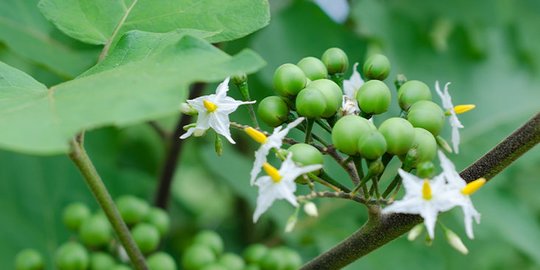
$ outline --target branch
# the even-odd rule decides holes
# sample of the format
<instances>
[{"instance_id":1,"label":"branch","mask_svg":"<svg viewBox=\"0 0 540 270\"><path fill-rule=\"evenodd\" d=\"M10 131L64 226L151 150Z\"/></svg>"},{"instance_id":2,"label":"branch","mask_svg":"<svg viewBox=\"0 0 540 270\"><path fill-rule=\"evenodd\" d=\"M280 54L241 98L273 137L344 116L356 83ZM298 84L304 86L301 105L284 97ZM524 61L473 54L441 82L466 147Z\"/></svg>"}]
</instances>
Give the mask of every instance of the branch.
<instances>
[{"instance_id":1,"label":"branch","mask_svg":"<svg viewBox=\"0 0 540 270\"><path fill-rule=\"evenodd\" d=\"M177 169L177 162L183 148L183 144L184 140L178 139L184 131L183 127L191 122L192 118L191 116L182 114L179 119L174 131L173 136L170 137L170 140L166 159L161 171L159 183L155 197L155 205L163 209L167 208L170 195L170 190L173 177ZM191 87L188 99L192 99L201 95L206 84L202 83L196 83Z\"/></svg>"},{"instance_id":2,"label":"branch","mask_svg":"<svg viewBox=\"0 0 540 270\"><path fill-rule=\"evenodd\" d=\"M414 226L422 222L422 218L417 215L399 214L388 214L386 215L381 215L378 222L368 222L355 233L328 251L320 255L304 265L301 269L339 269L351 263L365 255L391 241L410 230ZM540 142L540 114L539 112L521 127L496 146L477 161L467 168L461 173L461 177L469 182L481 177L488 179L492 178L503 170L524 153L530 150Z\"/></svg>"}]
</instances>

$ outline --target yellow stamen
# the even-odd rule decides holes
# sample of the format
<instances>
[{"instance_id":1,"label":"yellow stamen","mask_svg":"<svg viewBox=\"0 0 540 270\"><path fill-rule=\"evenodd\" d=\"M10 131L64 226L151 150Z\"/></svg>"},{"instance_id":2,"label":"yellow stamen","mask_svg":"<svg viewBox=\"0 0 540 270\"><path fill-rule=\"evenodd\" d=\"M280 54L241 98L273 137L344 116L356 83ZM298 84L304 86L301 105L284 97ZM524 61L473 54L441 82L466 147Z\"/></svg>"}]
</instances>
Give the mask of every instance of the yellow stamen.
<instances>
[{"instance_id":1,"label":"yellow stamen","mask_svg":"<svg viewBox=\"0 0 540 270\"><path fill-rule=\"evenodd\" d=\"M212 102L207 100L203 100L203 104L205 108L206 108L209 113L213 112L218 108L216 104Z\"/></svg>"},{"instance_id":2,"label":"yellow stamen","mask_svg":"<svg viewBox=\"0 0 540 270\"><path fill-rule=\"evenodd\" d=\"M263 165L263 167L264 171L268 174L275 183L279 183L280 182L282 177L281 176L276 168L269 164L270 163L265 162Z\"/></svg>"},{"instance_id":3,"label":"yellow stamen","mask_svg":"<svg viewBox=\"0 0 540 270\"><path fill-rule=\"evenodd\" d=\"M454 110L456 114L461 114L469 111L474 109L477 106L473 104L465 104L463 105L458 105L454 107Z\"/></svg>"},{"instance_id":4,"label":"yellow stamen","mask_svg":"<svg viewBox=\"0 0 540 270\"><path fill-rule=\"evenodd\" d=\"M423 183L422 190L422 195L423 199L428 200L430 200L432 197L432 193L431 188L427 179L425 179Z\"/></svg>"},{"instance_id":5,"label":"yellow stamen","mask_svg":"<svg viewBox=\"0 0 540 270\"><path fill-rule=\"evenodd\" d=\"M267 136L261 132L251 127L248 127L243 130L252 138L252 139L261 144L263 144L266 142L267 138Z\"/></svg>"},{"instance_id":6,"label":"yellow stamen","mask_svg":"<svg viewBox=\"0 0 540 270\"><path fill-rule=\"evenodd\" d=\"M464 195L470 195L474 193L479 189L486 183L486 179L484 178L480 178L478 179L473 181L467 184L461 191Z\"/></svg>"}]
</instances>

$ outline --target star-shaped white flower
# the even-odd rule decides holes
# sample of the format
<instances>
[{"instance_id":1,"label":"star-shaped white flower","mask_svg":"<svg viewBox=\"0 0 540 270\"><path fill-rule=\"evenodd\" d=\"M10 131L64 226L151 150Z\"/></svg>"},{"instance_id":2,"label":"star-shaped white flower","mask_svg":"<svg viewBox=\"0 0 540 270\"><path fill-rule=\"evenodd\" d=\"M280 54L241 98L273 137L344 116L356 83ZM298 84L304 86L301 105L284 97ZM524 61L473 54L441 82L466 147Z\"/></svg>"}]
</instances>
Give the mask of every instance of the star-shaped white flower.
<instances>
[{"instance_id":1,"label":"star-shaped white flower","mask_svg":"<svg viewBox=\"0 0 540 270\"><path fill-rule=\"evenodd\" d=\"M361 77L358 71L357 72L358 63L355 63L353 67L353 72L349 80L344 80L343 82L344 94L342 100L342 112L344 115L357 114L360 112L356 98L357 90L362 86L364 82Z\"/></svg>"},{"instance_id":2,"label":"star-shaped white flower","mask_svg":"<svg viewBox=\"0 0 540 270\"><path fill-rule=\"evenodd\" d=\"M396 213L419 214L424 219L424 223L431 239L434 239L434 231L438 213L450 210L452 208L457 205L449 198L450 193L449 193L444 179L441 175L434 177L431 181L427 179L422 179L399 168L399 173L402 178L406 193L403 199L396 201L381 211L384 213Z\"/></svg>"},{"instance_id":3,"label":"star-shaped white flower","mask_svg":"<svg viewBox=\"0 0 540 270\"><path fill-rule=\"evenodd\" d=\"M186 102L198 112L198 118L195 126L188 129L179 139L184 139L192 135L197 136L201 136L210 128L214 129L219 134L225 137L230 143L235 144L235 142L232 138L229 130L230 124L229 115L237 109L240 105L253 103L256 101L251 101L247 102L239 101L227 96L229 79L229 77L217 86L216 93L196 98Z\"/></svg>"},{"instance_id":4,"label":"star-shaped white flower","mask_svg":"<svg viewBox=\"0 0 540 270\"><path fill-rule=\"evenodd\" d=\"M257 130L250 127L246 128L245 132L249 135L255 140L261 144L260 148L255 152L255 158L254 165L251 171L250 176L250 182L253 186L255 179L261 170L262 166L267 160L267 156L272 148L280 149L283 143L283 140L290 130L295 127L299 125L304 119L302 116L289 124L284 128L282 126L276 127L271 135L267 137L261 132Z\"/></svg>"},{"instance_id":5,"label":"star-shaped white flower","mask_svg":"<svg viewBox=\"0 0 540 270\"><path fill-rule=\"evenodd\" d=\"M464 222L467 235L470 239L474 239L473 228L473 218L478 225L480 222L480 214L474 207L470 198L470 195L479 189L487 181L483 178L478 179L469 183L464 180L455 169L454 164L440 151L438 152L439 159L443 170L442 174L446 181L451 194L450 198L454 203L462 208L464 215Z\"/></svg>"},{"instance_id":6,"label":"star-shaped white flower","mask_svg":"<svg viewBox=\"0 0 540 270\"><path fill-rule=\"evenodd\" d=\"M292 153L290 153L282 164L281 168L278 170L266 162L263 164L263 168L268 175L257 178L254 184L259 187L259 192L257 200L257 204L253 218L255 223L263 213L272 205L275 200L284 199L297 208L298 203L294 194L296 190L296 185L294 181L296 178L304 174L321 169L322 165L319 164L300 167L296 165L292 159Z\"/></svg>"},{"instance_id":7,"label":"star-shaped white flower","mask_svg":"<svg viewBox=\"0 0 540 270\"><path fill-rule=\"evenodd\" d=\"M454 106L450 95L448 91L449 82L445 84L444 90L441 91L438 80L436 81L435 88L436 92L440 97L442 101L443 108L449 113L449 120L452 130L452 143L454 152L456 153L460 152L458 147L460 142L460 138L459 129L464 127L458 119L457 114L460 114L466 112L475 108L475 105L470 104Z\"/></svg>"}]
</instances>

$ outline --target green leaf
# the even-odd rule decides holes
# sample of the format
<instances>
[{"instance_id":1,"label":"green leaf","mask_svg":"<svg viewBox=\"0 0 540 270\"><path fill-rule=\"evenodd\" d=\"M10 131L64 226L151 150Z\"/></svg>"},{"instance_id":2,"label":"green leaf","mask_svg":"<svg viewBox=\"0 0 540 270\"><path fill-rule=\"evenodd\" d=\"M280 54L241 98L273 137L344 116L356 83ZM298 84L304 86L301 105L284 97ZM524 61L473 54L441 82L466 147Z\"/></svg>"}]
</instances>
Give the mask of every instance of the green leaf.
<instances>
[{"instance_id":1,"label":"green leaf","mask_svg":"<svg viewBox=\"0 0 540 270\"><path fill-rule=\"evenodd\" d=\"M249 49L231 57L205 41L179 32L160 34L134 31L126 34L108 60L96 66L80 78L57 85L49 89L22 72L0 62L0 142L0 148L36 154L54 154L68 151L68 141L75 134L84 129L90 129L106 125L124 126L177 113L179 104L185 97L189 84L195 82L217 82L230 75L242 72L251 73L263 66L265 62Z\"/></svg>"},{"instance_id":2,"label":"green leaf","mask_svg":"<svg viewBox=\"0 0 540 270\"><path fill-rule=\"evenodd\" d=\"M41 0L39 6L45 16L66 34L74 38L90 44L105 44L115 40L127 31L134 30L163 33L178 29L193 28L216 33L215 35L206 39L211 42L220 42L236 39L249 34L265 26L269 21L269 9L267 0L239 0L233 1L211 0L194 1L188 0L117 0L113 1L107 0Z\"/></svg>"},{"instance_id":3,"label":"green leaf","mask_svg":"<svg viewBox=\"0 0 540 270\"><path fill-rule=\"evenodd\" d=\"M42 15L36 7L38 0L4 0L0 2L0 42L4 43L13 51L22 56L49 68L58 74L65 77L71 78L76 76L96 62L99 51L95 47L84 45L76 41L71 39L60 32L49 22Z\"/></svg>"}]
</instances>

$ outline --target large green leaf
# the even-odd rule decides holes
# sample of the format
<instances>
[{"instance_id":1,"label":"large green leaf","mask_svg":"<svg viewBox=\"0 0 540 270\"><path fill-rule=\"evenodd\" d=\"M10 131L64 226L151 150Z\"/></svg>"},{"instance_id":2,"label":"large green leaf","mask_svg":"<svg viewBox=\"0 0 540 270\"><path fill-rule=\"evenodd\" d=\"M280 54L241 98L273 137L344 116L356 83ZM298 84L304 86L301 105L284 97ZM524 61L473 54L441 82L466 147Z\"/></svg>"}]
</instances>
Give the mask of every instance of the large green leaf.
<instances>
[{"instance_id":1,"label":"large green leaf","mask_svg":"<svg viewBox=\"0 0 540 270\"><path fill-rule=\"evenodd\" d=\"M246 50L233 57L229 56L205 41L179 32L160 34L135 31L126 34L108 60L99 65L80 78L60 84L49 89L22 72L0 62L0 148L30 153L49 154L68 151L68 140L78 131L111 124L122 126L177 113L179 104L186 94L189 84L196 81L211 82L222 80L229 75L241 72L253 72L263 65L264 61L253 52Z\"/></svg>"},{"instance_id":2,"label":"large green leaf","mask_svg":"<svg viewBox=\"0 0 540 270\"><path fill-rule=\"evenodd\" d=\"M233 1L211 0L196 1L191 0L69 0L41 0L39 6L42 11L55 25L69 36L91 44L104 44L116 39L124 33L130 30L139 30L153 32L168 32L175 29L192 28L217 33L207 39L212 42L218 42L236 39L249 34L268 24L269 18L268 2L264 0L239 0Z\"/></svg>"},{"instance_id":3,"label":"large green leaf","mask_svg":"<svg viewBox=\"0 0 540 270\"><path fill-rule=\"evenodd\" d=\"M49 68L58 74L67 77L74 77L95 63L99 52L97 48L88 46L71 39L60 32L52 24L47 21L39 11L37 7L38 0L2 0L0 3L0 42L4 43L13 51L22 56Z\"/></svg>"}]
</instances>

